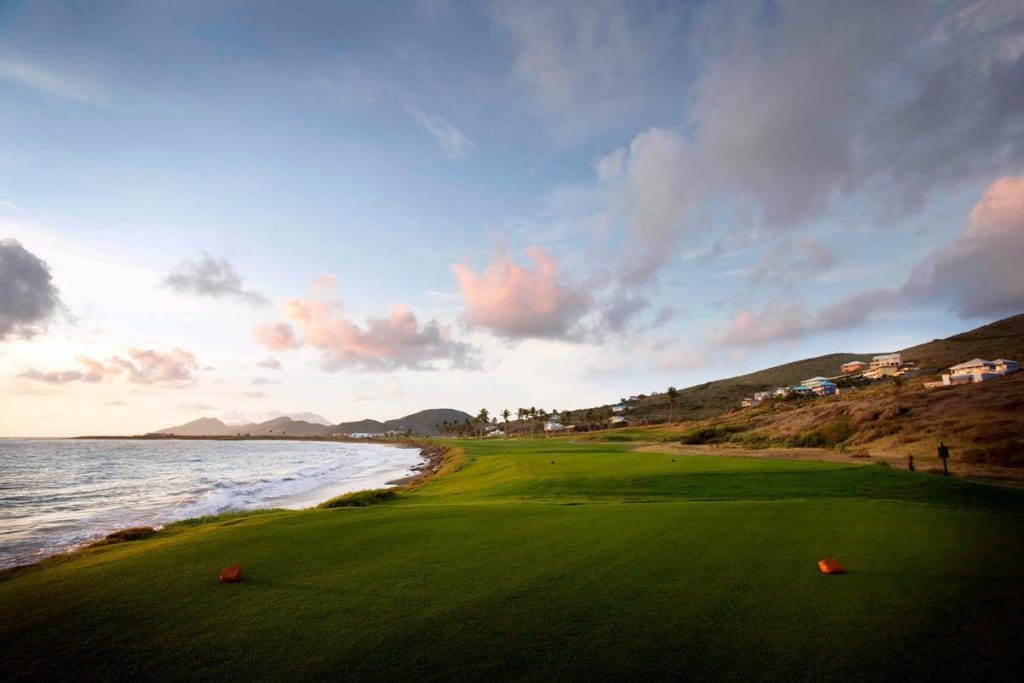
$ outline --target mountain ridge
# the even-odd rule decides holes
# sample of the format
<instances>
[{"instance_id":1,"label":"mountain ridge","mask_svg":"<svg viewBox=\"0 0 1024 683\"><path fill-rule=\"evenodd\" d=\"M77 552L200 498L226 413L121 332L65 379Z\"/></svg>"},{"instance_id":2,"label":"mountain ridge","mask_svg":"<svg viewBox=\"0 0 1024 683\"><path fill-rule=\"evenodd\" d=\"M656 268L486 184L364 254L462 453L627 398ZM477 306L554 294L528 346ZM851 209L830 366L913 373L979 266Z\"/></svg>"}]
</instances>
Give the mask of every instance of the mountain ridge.
<instances>
[{"instance_id":1,"label":"mountain ridge","mask_svg":"<svg viewBox=\"0 0 1024 683\"><path fill-rule=\"evenodd\" d=\"M383 434L389 431L407 431L416 435L433 436L440 433L438 426L446 421L461 421L473 418L467 413L453 409L442 408L421 410L399 418L381 421L371 419L333 424L326 424L294 419L287 415L256 423L228 424L217 418L203 417L183 424L156 430L153 434L183 436L288 436L303 437L337 435L357 433Z\"/></svg>"}]
</instances>

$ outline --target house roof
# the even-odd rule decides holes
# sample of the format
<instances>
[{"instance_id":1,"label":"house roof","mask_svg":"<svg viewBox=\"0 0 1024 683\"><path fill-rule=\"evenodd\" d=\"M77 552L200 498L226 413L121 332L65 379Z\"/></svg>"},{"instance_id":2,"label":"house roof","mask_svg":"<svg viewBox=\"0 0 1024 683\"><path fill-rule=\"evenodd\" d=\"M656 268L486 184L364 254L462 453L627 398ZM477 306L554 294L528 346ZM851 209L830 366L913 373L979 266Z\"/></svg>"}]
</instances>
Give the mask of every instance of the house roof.
<instances>
[{"instance_id":1,"label":"house roof","mask_svg":"<svg viewBox=\"0 0 1024 683\"><path fill-rule=\"evenodd\" d=\"M951 370L964 369L976 367L992 365L993 363L984 359L976 358L969 361L955 365L950 367Z\"/></svg>"},{"instance_id":2,"label":"house roof","mask_svg":"<svg viewBox=\"0 0 1024 683\"><path fill-rule=\"evenodd\" d=\"M852 365L867 365L867 363L863 361L859 360L852 360L854 361L849 361L845 363L843 363L843 366Z\"/></svg>"},{"instance_id":3,"label":"house roof","mask_svg":"<svg viewBox=\"0 0 1024 683\"><path fill-rule=\"evenodd\" d=\"M1002 358L998 358L991 362L997 364L1005 363L1009 363L1020 364L1016 361L1009 359Z\"/></svg>"}]
</instances>

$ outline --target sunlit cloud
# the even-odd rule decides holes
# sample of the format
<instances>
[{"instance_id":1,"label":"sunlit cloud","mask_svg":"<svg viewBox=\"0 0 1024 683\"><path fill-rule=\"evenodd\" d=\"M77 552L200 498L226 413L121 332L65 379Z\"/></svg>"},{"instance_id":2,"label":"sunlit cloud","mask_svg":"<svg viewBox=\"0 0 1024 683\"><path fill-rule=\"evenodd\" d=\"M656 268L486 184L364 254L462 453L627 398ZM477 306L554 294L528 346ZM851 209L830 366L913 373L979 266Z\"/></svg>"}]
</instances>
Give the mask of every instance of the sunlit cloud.
<instances>
[{"instance_id":1,"label":"sunlit cloud","mask_svg":"<svg viewBox=\"0 0 1024 683\"><path fill-rule=\"evenodd\" d=\"M299 331L297 336L288 323L260 324L253 333L256 340L271 350L293 349L301 343L320 350L323 368L330 371L351 368L369 371L378 371L398 369L429 370L441 367L466 368L474 366L473 349L467 344L454 340L449 329L434 319L421 324L408 305L396 305L387 317L367 317L363 326L348 318L338 294L334 276L320 276L314 282L308 297L285 300L282 306L283 314Z\"/></svg>"},{"instance_id":2,"label":"sunlit cloud","mask_svg":"<svg viewBox=\"0 0 1024 683\"><path fill-rule=\"evenodd\" d=\"M554 337L567 335L587 310L588 299L582 289L573 287L560 281L557 262L547 251L539 247L529 247L525 252L533 267L522 267L506 254L500 252L479 274L465 264L455 263L451 267L459 286L465 308L464 318L467 324L486 329L498 335L513 338L540 337Z\"/></svg>"}]
</instances>

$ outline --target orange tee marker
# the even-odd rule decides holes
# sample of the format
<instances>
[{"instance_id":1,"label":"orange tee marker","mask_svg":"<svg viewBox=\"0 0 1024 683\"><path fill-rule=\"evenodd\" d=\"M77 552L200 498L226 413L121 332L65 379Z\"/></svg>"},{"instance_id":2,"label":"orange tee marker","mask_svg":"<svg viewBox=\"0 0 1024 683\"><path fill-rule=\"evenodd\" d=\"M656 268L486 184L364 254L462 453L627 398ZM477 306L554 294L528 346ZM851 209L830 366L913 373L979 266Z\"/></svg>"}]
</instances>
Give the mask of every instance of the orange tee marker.
<instances>
[{"instance_id":1,"label":"orange tee marker","mask_svg":"<svg viewBox=\"0 0 1024 683\"><path fill-rule=\"evenodd\" d=\"M824 558L818 562L819 569L824 573L829 574L841 574L845 573L845 569L838 561L831 557Z\"/></svg>"},{"instance_id":2,"label":"orange tee marker","mask_svg":"<svg viewBox=\"0 0 1024 683\"><path fill-rule=\"evenodd\" d=\"M242 568L240 564L235 564L225 568L220 572L219 581L222 582L238 582L242 580Z\"/></svg>"}]
</instances>

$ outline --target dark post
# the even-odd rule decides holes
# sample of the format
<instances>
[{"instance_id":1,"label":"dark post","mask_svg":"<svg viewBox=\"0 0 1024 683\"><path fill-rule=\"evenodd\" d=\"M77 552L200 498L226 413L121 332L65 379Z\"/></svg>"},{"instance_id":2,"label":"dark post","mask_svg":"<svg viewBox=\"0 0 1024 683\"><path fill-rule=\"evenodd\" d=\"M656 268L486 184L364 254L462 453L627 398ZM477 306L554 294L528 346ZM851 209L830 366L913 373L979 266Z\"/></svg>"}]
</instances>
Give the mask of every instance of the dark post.
<instances>
[{"instance_id":1,"label":"dark post","mask_svg":"<svg viewBox=\"0 0 1024 683\"><path fill-rule=\"evenodd\" d=\"M937 450L938 452L938 456L943 462L944 474L947 478L949 476L947 464L947 461L949 457L949 449L943 444L945 443L940 442L940 445Z\"/></svg>"},{"instance_id":2,"label":"dark post","mask_svg":"<svg viewBox=\"0 0 1024 683\"><path fill-rule=\"evenodd\" d=\"M912 472L915 471L913 456L911 453L909 456L908 454L908 470Z\"/></svg>"}]
</instances>

